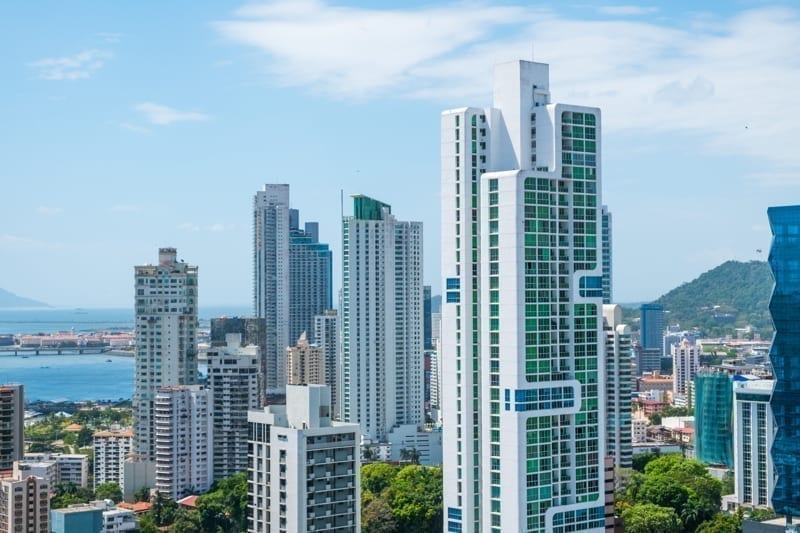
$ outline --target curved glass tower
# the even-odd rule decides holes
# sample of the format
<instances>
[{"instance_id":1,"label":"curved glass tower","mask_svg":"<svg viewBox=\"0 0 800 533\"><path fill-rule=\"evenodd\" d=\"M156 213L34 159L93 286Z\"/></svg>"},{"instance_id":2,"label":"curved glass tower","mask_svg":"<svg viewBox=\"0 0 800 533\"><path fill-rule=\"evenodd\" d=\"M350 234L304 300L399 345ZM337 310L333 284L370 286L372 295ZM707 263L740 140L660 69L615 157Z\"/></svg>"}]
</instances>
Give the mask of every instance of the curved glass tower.
<instances>
[{"instance_id":1,"label":"curved glass tower","mask_svg":"<svg viewBox=\"0 0 800 533\"><path fill-rule=\"evenodd\" d=\"M777 430L771 452L777 476L772 502L773 507L779 514L800 516L800 206L782 206L768 208L768 216L773 236L769 259L775 283L769 307L776 331L770 352L770 357L775 379L775 387L770 403L774 416Z\"/></svg>"}]
</instances>

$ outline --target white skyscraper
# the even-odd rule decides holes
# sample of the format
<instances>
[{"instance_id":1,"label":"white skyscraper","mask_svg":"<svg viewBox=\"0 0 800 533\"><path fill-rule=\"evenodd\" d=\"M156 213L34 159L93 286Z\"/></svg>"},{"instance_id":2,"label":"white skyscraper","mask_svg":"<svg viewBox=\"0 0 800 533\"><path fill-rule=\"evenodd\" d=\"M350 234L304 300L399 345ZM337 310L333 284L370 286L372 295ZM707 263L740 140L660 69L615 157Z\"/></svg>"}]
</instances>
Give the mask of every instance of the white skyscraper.
<instances>
[{"instance_id":1,"label":"white skyscraper","mask_svg":"<svg viewBox=\"0 0 800 533\"><path fill-rule=\"evenodd\" d=\"M228 333L224 346L212 347L208 352L208 384L212 398L213 428L213 460L214 480L221 480L247 469L247 412L260 406L260 353L257 345L242 346L242 334Z\"/></svg>"},{"instance_id":2,"label":"white skyscraper","mask_svg":"<svg viewBox=\"0 0 800 533\"><path fill-rule=\"evenodd\" d=\"M735 495L738 504L758 508L770 508L773 490L775 486L775 471L770 450L772 446L776 429L773 415L770 405L770 400L775 382L771 380L759 379L747 379L747 376L733 378L734 407L733 426L733 436Z\"/></svg>"},{"instance_id":3,"label":"white skyscraper","mask_svg":"<svg viewBox=\"0 0 800 533\"><path fill-rule=\"evenodd\" d=\"M299 226L299 210L290 208L289 184L266 184L254 197L254 306L256 316L266 319L265 362L265 383L267 395L283 395L287 381L286 370L286 349L304 332L312 332L315 316L332 307L332 255L327 244L320 243L318 222L306 222L302 230Z\"/></svg>"},{"instance_id":4,"label":"white skyscraper","mask_svg":"<svg viewBox=\"0 0 800 533\"><path fill-rule=\"evenodd\" d=\"M133 434L131 428L113 428L106 431L101 431L94 434L93 448L94 452L94 487L109 482L116 482L120 487L124 487L124 462L131 452L132 447Z\"/></svg>"},{"instance_id":5,"label":"white skyscraper","mask_svg":"<svg viewBox=\"0 0 800 533\"><path fill-rule=\"evenodd\" d=\"M285 350L289 343L289 291L290 277L289 254L289 231L290 225L289 184L265 184L262 191L257 191L254 201L254 304L256 317L266 318L266 330L265 353L261 355L265 360L265 387L268 394L282 394L286 383L286 369Z\"/></svg>"},{"instance_id":6,"label":"white skyscraper","mask_svg":"<svg viewBox=\"0 0 800 533\"><path fill-rule=\"evenodd\" d=\"M700 346L691 343L684 339L678 344L671 345L671 353L673 360L673 402L679 396L685 397L688 392L688 384L694 379L699 367L699 362Z\"/></svg>"},{"instance_id":7,"label":"white skyscraper","mask_svg":"<svg viewBox=\"0 0 800 533\"><path fill-rule=\"evenodd\" d=\"M136 341L135 364L135 385L133 401L134 423L134 450L138 460L151 461L155 458L154 418L153 413L155 396L161 386L189 385L197 383L197 347L196 338L198 303L198 267L177 261L176 248L160 248L158 265L135 266L135 325Z\"/></svg>"},{"instance_id":8,"label":"white skyscraper","mask_svg":"<svg viewBox=\"0 0 800 533\"><path fill-rule=\"evenodd\" d=\"M600 109L550 103L548 65L516 60L495 67L493 108L463 108L444 111L441 117L442 268L443 272L442 344L445 530L471 532L571 531L604 530L605 374L603 351L600 171Z\"/></svg>"},{"instance_id":9,"label":"white skyscraper","mask_svg":"<svg viewBox=\"0 0 800 533\"><path fill-rule=\"evenodd\" d=\"M155 489L177 500L194 492L206 492L213 481L213 464L212 460L213 432L211 410L210 391L195 385L193 386L170 386L161 388L155 397Z\"/></svg>"},{"instance_id":10,"label":"white skyscraper","mask_svg":"<svg viewBox=\"0 0 800 533\"><path fill-rule=\"evenodd\" d=\"M341 374L339 332L339 318L337 310L325 310L322 314L314 316L314 339L316 344L324 350L326 384L331 388L331 399L333 411L333 417L336 421L341 419Z\"/></svg>"},{"instance_id":11,"label":"white skyscraper","mask_svg":"<svg viewBox=\"0 0 800 533\"><path fill-rule=\"evenodd\" d=\"M603 308L603 316L605 343L606 389L606 406L607 410L606 423L606 455L611 458L615 468L632 468L633 449L632 443L632 356L631 332L629 327L622 323L622 306L605 304Z\"/></svg>"},{"instance_id":12,"label":"white skyscraper","mask_svg":"<svg viewBox=\"0 0 800 533\"><path fill-rule=\"evenodd\" d=\"M317 531L334 531L344 533L360 532L360 484L359 425L332 421L330 417L330 390L325 385L288 385L286 405L270 405L259 411L250 411L248 418L250 427L249 440L249 533Z\"/></svg>"},{"instance_id":13,"label":"white skyscraper","mask_svg":"<svg viewBox=\"0 0 800 533\"><path fill-rule=\"evenodd\" d=\"M354 215L343 217L342 346L343 373L342 382L342 421L360 423L363 436L373 442L384 442L391 429L399 425L424 423L423 327L423 287L422 224L418 222L400 222L392 215L390 205L358 194L354 198Z\"/></svg>"}]
</instances>

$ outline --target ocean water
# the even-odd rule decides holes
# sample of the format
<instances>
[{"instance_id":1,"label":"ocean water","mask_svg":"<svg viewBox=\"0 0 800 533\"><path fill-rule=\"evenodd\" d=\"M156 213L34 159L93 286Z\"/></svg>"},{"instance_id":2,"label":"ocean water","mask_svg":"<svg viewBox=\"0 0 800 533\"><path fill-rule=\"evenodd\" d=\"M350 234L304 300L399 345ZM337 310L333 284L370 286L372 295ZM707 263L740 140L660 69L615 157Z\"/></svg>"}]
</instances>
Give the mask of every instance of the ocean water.
<instances>
[{"instance_id":1,"label":"ocean water","mask_svg":"<svg viewBox=\"0 0 800 533\"><path fill-rule=\"evenodd\" d=\"M29 353L27 357L0 354L0 383L23 383L25 400L61 401L108 400L131 399L134 386L134 357L114 356L105 354L65 355L35 355ZM84 332L133 329L134 315L132 309L39 309L9 310L0 310L0 334L34 333L50 333L64 331ZM248 306L200 307L199 314L201 328L208 327L211 318L223 316L250 316L252 309Z\"/></svg>"},{"instance_id":2,"label":"ocean water","mask_svg":"<svg viewBox=\"0 0 800 533\"><path fill-rule=\"evenodd\" d=\"M76 309L0 309L0 334L35 333L50 333L74 330L76 333L96 331L121 330L132 330L134 325L134 312L132 308L122 308L102 309L98 308ZM253 309L249 306L212 306L199 308L200 327L208 327L209 319L224 316L251 316Z\"/></svg>"},{"instance_id":3,"label":"ocean water","mask_svg":"<svg viewBox=\"0 0 800 533\"><path fill-rule=\"evenodd\" d=\"M31 355L27 357L8 355L0 355L0 383L20 383L24 385L24 396L26 401L70 401L130 399L133 393L134 381L134 357L116 356L105 354L91 355Z\"/></svg>"}]
</instances>

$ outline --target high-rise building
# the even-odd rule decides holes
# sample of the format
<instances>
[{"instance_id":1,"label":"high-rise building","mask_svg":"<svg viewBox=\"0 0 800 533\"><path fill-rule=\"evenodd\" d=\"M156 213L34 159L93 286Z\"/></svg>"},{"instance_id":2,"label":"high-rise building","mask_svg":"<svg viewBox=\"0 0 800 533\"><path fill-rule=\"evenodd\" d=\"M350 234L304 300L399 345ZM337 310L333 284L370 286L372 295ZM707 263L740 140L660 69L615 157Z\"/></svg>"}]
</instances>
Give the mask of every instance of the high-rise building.
<instances>
[{"instance_id":1,"label":"high-rise building","mask_svg":"<svg viewBox=\"0 0 800 533\"><path fill-rule=\"evenodd\" d=\"M134 426L134 449L138 460L151 461L155 459L154 400L160 387L175 385L189 385L197 383L197 349L196 334L198 323L198 267L177 260L176 248L160 248L158 265L135 266L135 328L136 340L135 363L135 384L133 400Z\"/></svg>"},{"instance_id":2,"label":"high-rise building","mask_svg":"<svg viewBox=\"0 0 800 533\"><path fill-rule=\"evenodd\" d=\"M317 222L306 222L303 229L299 228L299 212L295 209L290 209L290 232L289 255L290 270L289 329L289 339L291 343L304 332L312 333L314 324L314 317L332 308L332 254L327 243L319 243L319 230Z\"/></svg>"},{"instance_id":3,"label":"high-rise building","mask_svg":"<svg viewBox=\"0 0 800 533\"><path fill-rule=\"evenodd\" d=\"M733 468L733 454L732 449L733 441L732 424L733 398L731 380L731 376L724 372L706 371L699 371L694 378L695 396L695 455L697 460L708 464L725 466L729 468Z\"/></svg>"},{"instance_id":4,"label":"high-rise building","mask_svg":"<svg viewBox=\"0 0 800 533\"><path fill-rule=\"evenodd\" d=\"M326 370L324 349L314 344L309 343L306 333L304 331L297 341L296 345L287 348L287 373L288 379L287 384L294 385L313 384L326 385Z\"/></svg>"},{"instance_id":5,"label":"high-rise building","mask_svg":"<svg viewBox=\"0 0 800 533\"><path fill-rule=\"evenodd\" d=\"M612 281L612 215L607 206L603 205L601 209L602 230L601 235L602 265L602 276L603 304L609 304L612 302L612 289L613 285Z\"/></svg>"},{"instance_id":6,"label":"high-rise building","mask_svg":"<svg viewBox=\"0 0 800 533\"><path fill-rule=\"evenodd\" d=\"M775 381L763 379L748 379L752 376L734 376L733 381L734 408L733 421L733 436L735 495L738 504L758 508L770 508L775 480L774 467L770 451L774 436L774 420L769 403Z\"/></svg>"},{"instance_id":7,"label":"high-rise building","mask_svg":"<svg viewBox=\"0 0 800 533\"><path fill-rule=\"evenodd\" d=\"M311 331L313 327L313 317L332 307L332 256L327 244L320 243L318 237L318 225L314 222L307 222L304 229L299 229L299 211L290 208L289 184L265 184L262 191L257 191L254 201L254 304L256 316L266 319L266 337L264 354L266 370L265 384L268 395L282 395L286 384L286 348L304 331Z\"/></svg>"},{"instance_id":8,"label":"high-rise building","mask_svg":"<svg viewBox=\"0 0 800 533\"><path fill-rule=\"evenodd\" d=\"M769 262L775 282L769 308L776 331L770 351L770 360L775 380L775 384L770 403L777 429L771 451L777 477L772 499L772 507L777 513L797 517L800 513L800 417L798 411L800 404L800 323L798 319L800 312L800 206L783 206L768 208L768 215L773 237L769 258Z\"/></svg>"},{"instance_id":9,"label":"high-rise building","mask_svg":"<svg viewBox=\"0 0 800 533\"><path fill-rule=\"evenodd\" d=\"M22 384L6 384L0 386L0 471L13 469L13 462L22 459L24 450L23 432L24 428L24 390Z\"/></svg>"},{"instance_id":10,"label":"high-rise building","mask_svg":"<svg viewBox=\"0 0 800 533\"><path fill-rule=\"evenodd\" d=\"M208 376L208 386L211 393L213 429L213 480L220 480L246 470L248 465L247 454L247 414L250 409L255 409L261 406L260 363L260 354L258 346L254 345L243 346L241 333L228 333L224 346L212 347L207 353Z\"/></svg>"},{"instance_id":11,"label":"high-rise building","mask_svg":"<svg viewBox=\"0 0 800 533\"><path fill-rule=\"evenodd\" d=\"M430 350L434 349L432 338L432 290L430 285L424 285L423 290L423 346L425 350Z\"/></svg>"},{"instance_id":12,"label":"high-rise building","mask_svg":"<svg viewBox=\"0 0 800 533\"><path fill-rule=\"evenodd\" d=\"M94 434L93 446L94 454L94 487L109 482L116 482L120 487L124 487L124 464L132 449L133 431L129 428L114 427L106 431L101 431Z\"/></svg>"},{"instance_id":13,"label":"high-rise building","mask_svg":"<svg viewBox=\"0 0 800 533\"><path fill-rule=\"evenodd\" d=\"M49 492L51 488L47 481L41 478L31 476L24 479L0 479L0 532L50 533L50 503Z\"/></svg>"},{"instance_id":14,"label":"high-rise building","mask_svg":"<svg viewBox=\"0 0 800 533\"><path fill-rule=\"evenodd\" d=\"M193 386L169 386L161 388L155 398L155 489L177 500L194 492L206 492L213 481L213 431L211 411L210 391L195 385Z\"/></svg>"},{"instance_id":15,"label":"high-rise building","mask_svg":"<svg viewBox=\"0 0 800 533\"><path fill-rule=\"evenodd\" d=\"M664 314L663 305L651 303L641 305L640 310L640 345L646 349L657 349L661 350L663 346L664 318Z\"/></svg>"},{"instance_id":16,"label":"high-rise building","mask_svg":"<svg viewBox=\"0 0 800 533\"><path fill-rule=\"evenodd\" d=\"M550 103L548 64L516 61L495 66L493 108L458 108L441 113L442 267L443 271L442 344L445 529L466 532L604 530L605 380L602 313L600 109Z\"/></svg>"},{"instance_id":17,"label":"high-rise building","mask_svg":"<svg viewBox=\"0 0 800 533\"><path fill-rule=\"evenodd\" d=\"M241 339L241 347L252 346L257 347L259 354L259 405L266 405L265 382L267 371L267 364L265 355L267 335L266 319L251 317L221 317L210 319L210 347L221 347L226 345L226 335L231 334L239 334Z\"/></svg>"},{"instance_id":18,"label":"high-rise building","mask_svg":"<svg viewBox=\"0 0 800 533\"><path fill-rule=\"evenodd\" d=\"M339 330L339 319L337 310L325 310L323 313L314 317L314 341L323 351L324 355L325 373L326 379L325 383L331 390L332 413L335 420L341 420L341 376Z\"/></svg>"},{"instance_id":19,"label":"high-rise building","mask_svg":"<svg viewBox=\"0 0 800 533\"><path fill-rule=\"evenodd\" d=\"M391 212L391 206L365 196L357 195L353 198L354 214L343 218L342 344L343 375L342 380L342 420L360 424L363 436L373 442L383 442L394 426L424 423L423 402L423 281L422 222L399 222Z\"/></svg>"},{"instance_id":20,"label":"high-rise building","mask_svg":"<svg viewBox=\"0 0 800 533\"><path fill-rule=\"evenodd\" d=\"M700 346L689 342L685 339L678 344L671 345L671 353L673 361L673 401L680 396L685 398L688 393L688 384L693 381L699 367Z\"/></svg>"},{"instance_id":21,"label":"high-rise building","mask_svg":"<svg viewBox=\"0 0 800 533\"><path fill-rule=\"evenodd\" d=\"M286 382L285 349L289 344L289 292L290 276L289 255L290 214L289 212L289 184L266 184L261 191L257 191L254 201L254 311L256 316L266 320L266 338L263 356L265 360L265 388L268 395L281 393Z\"/></svg>"},{"instance_id":22,"label":"high-rise building","mask_svg":"<svg viewBox=\"0 0 800 533\"><path fill-rule=\"evenodd\" d=\"M632 468L633 449L632 444L632 409L631 398L633 385L631 364L632 358L631 334L629 326L622 323L622 308L618 305L605 304L603 308L603 317L605 341L606 387L606 455L612 459L616 468Z\"/></svg>"},{"instance_id":23,"label":"high-rise building","mask_svg":"<svg viewBox=\"0 0 800 533\"><path fill-rule=\"evenodd\" d=\"M288 385L286 405L270 405L259 411L251 411L248 416L250 429L248 445L250 451L248 532L261 533L284 531L323 531L354 532L360 531L360 459L359 448L360 434L358 424L331 421L330 391L325 385Z\"/></svg>"}]
</instances>

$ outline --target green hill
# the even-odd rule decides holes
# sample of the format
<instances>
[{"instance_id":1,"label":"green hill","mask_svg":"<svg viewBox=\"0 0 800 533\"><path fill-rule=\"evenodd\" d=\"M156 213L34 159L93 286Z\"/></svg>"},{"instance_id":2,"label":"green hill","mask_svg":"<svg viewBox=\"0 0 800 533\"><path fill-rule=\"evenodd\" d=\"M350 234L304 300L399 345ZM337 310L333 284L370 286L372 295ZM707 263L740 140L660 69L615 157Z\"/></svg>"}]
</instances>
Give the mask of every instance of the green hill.
<instances>
[{"instance_id":1,"label":"green hill","mask_svg":"<svg viewBox=\"0 0 800 533\"><path fill-rule=\"evenodd\" d=\"M665 317L665 324L680 324L683 329L698 327L708 336L721 336L734 333L734 329L750 325L754 326L763 338L769 338L773 328L768 306L774 281L768 263L759 261L742 262L729 261L670 291L656 300L668 312Z\"/></svg>"},{"instance_id":2,"label":"green hill","mask_svg":"<svg viewBox=\"0 0 800 533\"><path fill-rule=\"evenodd\" d=\"M15 294L0 288L0 308L30 308L49 307L48 304L31 299L18 296Z\"/></svg>"}]
</instances>

